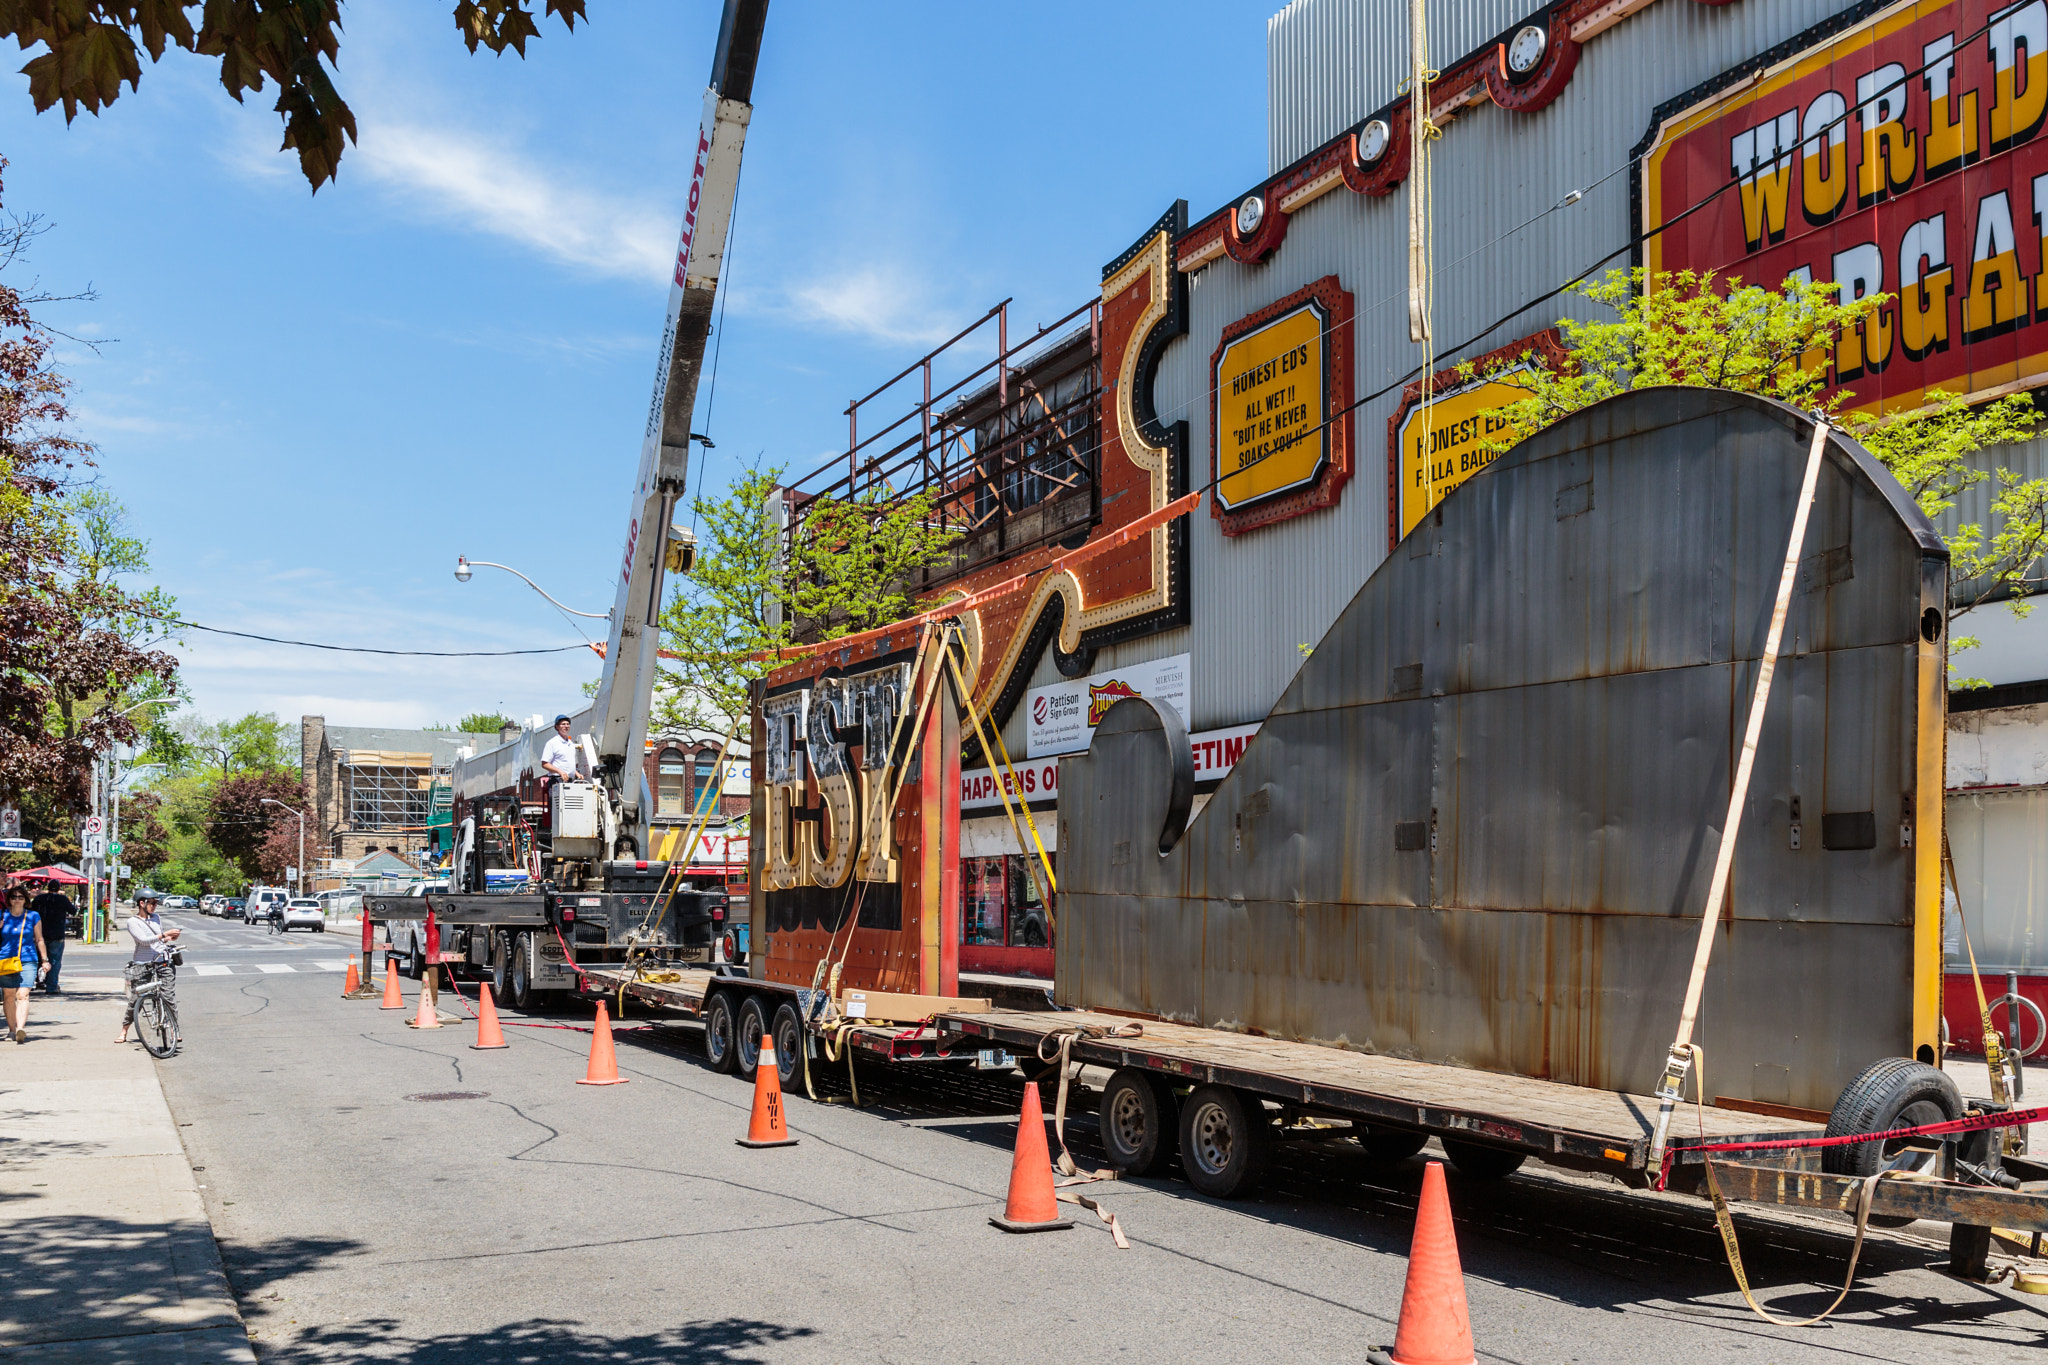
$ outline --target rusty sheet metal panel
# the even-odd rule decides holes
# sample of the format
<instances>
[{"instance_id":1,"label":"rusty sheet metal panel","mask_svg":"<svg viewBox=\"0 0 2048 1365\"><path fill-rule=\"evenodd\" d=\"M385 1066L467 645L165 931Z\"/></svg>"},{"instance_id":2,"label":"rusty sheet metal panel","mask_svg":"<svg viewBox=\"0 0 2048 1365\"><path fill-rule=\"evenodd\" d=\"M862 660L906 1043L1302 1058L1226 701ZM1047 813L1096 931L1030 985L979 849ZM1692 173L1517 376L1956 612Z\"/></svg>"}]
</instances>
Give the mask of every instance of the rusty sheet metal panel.
<instances>
[{"instance_id":1,"label":"rusty sheet metal panel","mask_svg":"<svg viewBox=\"0 0 2048 1365\"><path fill-rule=\"evenodd\" d=\"M1459 489L1382 564L1325 636L1230 775L1167 855L1157 852L1170 781L1164 738L1147 706L1121 702L1061 775L1059 1001L1648 1094L1674 1029L1812 429L1808 417L1765 400L1695 389L1658 389L1611 399L1530 440ZM1948 559L1935 530L1865 451L1836 435L1825 460L1733 871L1726 927L1715 954L1700 1030L1711 1094L1824 1109L1867 1062L1931 1043L1928 1003L1940 962L1921 949L1940 897L1921 844L1923 730L1939 735L1938 641Z\"/></svg>"}]
</instances>

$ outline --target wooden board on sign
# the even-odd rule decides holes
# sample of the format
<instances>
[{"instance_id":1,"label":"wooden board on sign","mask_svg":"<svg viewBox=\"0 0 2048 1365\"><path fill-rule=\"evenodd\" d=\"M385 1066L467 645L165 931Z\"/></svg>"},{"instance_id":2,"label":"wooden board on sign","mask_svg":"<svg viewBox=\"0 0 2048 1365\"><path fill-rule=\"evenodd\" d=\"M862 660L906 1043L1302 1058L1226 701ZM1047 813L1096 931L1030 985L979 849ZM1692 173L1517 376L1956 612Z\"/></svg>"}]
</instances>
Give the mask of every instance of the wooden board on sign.
<instances>
[{"instance_id":1,"label":"wooden board on sign","mask_svg":"<svg viewBox=\"0 0 2048 1365\"><path fill-rule=\"evenodd\" d=\"M837 1003L841 1014L851 1020L917 1021L942 1013L960 1014L989 1012L993 1003L987 999L852 990L843 992Z\"/></svg>"}]
</instances>

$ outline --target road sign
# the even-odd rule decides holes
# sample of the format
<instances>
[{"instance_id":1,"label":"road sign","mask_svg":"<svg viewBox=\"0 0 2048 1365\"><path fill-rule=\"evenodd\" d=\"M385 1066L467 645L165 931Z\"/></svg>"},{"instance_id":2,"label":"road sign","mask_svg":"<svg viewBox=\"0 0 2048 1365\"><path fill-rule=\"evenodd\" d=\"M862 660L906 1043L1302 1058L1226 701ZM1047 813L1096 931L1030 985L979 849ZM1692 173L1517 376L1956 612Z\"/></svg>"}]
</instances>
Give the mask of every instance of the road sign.
<instances>
[{"instance_id":1,"label":"road sign","mask_svg":"<svg viewBox=\"0 0 2048 1365\"><path fill-rule=\"evenodd\" d=\"M111 840L108 844L108 851L110 856L118 857L123 852L123 843L118 840Z\"/></svg>"},{"instance_id":2,"label":"road sign","mask_svg":"<svg viewBox=\"0 0 2048 1365\"><path fill-rule=\"evenodd\" d=\"M0 852L33 852L33 842L27 839L13 838L0 838Z\"/></svg>"},{"instance_id":3,"label":"road sign","mask_svg":"<svg viewBox=\"0 0 2048 1365\"><path fill-rule=\"evenodd\" d=\"M82 854L86 859L100 859L105 857L105 839L103 835L95 831L88 831L83 840Z\"/></svg>"},{"instance_id":4,"label":"road sign","mask_svg":"<svg viewBox=\"0 0 2048 1365\"><path fill-rule=\"evenodd\" d=\"M104 832L104 825L102 817L98 815L87 816L84 822L84 833L89 836L98 836Z\"/></svg>"},{"instance_id":5,"label":"road sign","mask_svg":"<svg viewBox=\"0 0 2048 1365\"><path fill-rule=\"evenodd\" d=\"M286 880L291 883L296 884L298 877L298 868L289 866L286 870Z\"/></svg>"},{"instance_id":6,"label":"road sign","mask_svg":"<svg viewBox=\"0 0 2048 1365\"><path fill-rule=\"evenodd\" d=\"M128 879L132 877L133 873L132 866L125 864L120 864L118 871L118 876L122 879Z\"/></svg>"}]
</instances>

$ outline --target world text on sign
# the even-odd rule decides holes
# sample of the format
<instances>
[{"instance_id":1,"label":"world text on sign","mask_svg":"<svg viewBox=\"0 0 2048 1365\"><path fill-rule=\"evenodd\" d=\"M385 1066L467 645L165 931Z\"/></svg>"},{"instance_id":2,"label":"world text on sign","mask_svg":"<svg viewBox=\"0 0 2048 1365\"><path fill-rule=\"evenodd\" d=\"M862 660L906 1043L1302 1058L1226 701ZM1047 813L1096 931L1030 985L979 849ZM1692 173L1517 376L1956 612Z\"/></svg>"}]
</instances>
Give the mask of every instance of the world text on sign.
<instances>
[{"instance_id":1,"label":"world text on sign","mask_svg":"<svg viewBox=\"0 0 2048 1365\"><path fill-rule=\"evenodd\" d=\"M1892 5L1853 24L1834 19L1787 45L1791 53L1759 73L1737 66L1705 100L1689 92L1649 130L1655 143L1640 165L1645 265L1650 271L1711 270L1773 289L1789 277L1836 286L1845 301L1888 295L1871 316L1808 362L1828 365L1830 384L1851 391L1850 407L1892 410L1916 407L1930 388L1979 397L2048 381L2048 114L2048 1L1926 0L1918 5Z\"/></svg>"},{"instance_id":2,"label":"world text on sign","mask_svg":"<svg viewBox=\"0 0 2048 1365\"><path fill-rule=\"evenodd\" d=\"M1218 504L1228 511L1312 484L1323 468L1329 447L1325 395L1325 311L1319 303L1310 301L1228 344L1218 356L1215 373Z\"/></svg>"}]
</instances>

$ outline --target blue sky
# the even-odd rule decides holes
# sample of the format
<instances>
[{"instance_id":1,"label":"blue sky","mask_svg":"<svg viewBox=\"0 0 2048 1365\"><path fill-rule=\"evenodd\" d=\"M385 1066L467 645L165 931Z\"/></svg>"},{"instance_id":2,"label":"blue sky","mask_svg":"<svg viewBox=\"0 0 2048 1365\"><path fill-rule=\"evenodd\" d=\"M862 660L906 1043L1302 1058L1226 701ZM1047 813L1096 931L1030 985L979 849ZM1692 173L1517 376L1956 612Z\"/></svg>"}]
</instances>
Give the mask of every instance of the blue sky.
<instances>
[{"instance_id":1,"label":"blue sky","mask_svg":"<svg viewBox=\"0 0 2048 1365\"><path fill-rule=\"evenodd\" d=\"M277 636L404 649L510 648L575 642L577 631L519 582L488 570L459 586L450 573L457 554L516 564L573 607L608 606L719 5L710 0L590 0L591 23L569 36L551 21L524 61L465 52L441 0L350 0L338 77L362 130L334 184L310 196L263 94L235 106L205 60L172 52L102 116L35 115L18 74L0 108L6 206L52 223L25 272L60 294L91 284L99 301L50 308L48 321L104 345L62 347L82 435L100 445L100 469L152 547L154 575L194 621ZM1277 2L854 5L775 0L769 15L733 240L714 409L700 389L697 422L719 445L702 474L715 486L752 455L805 469L843 448L846 403L1006 295L1015 325L1047 322L1088 298L1109 260L1179 195L1199 214L1261 177L1265 146L1264 21ZM204 715L323 712L331 723L424 724L479 709L554 714L598 668L588 654L521 660L402 660L278 647L193 633L186 639L184 677Z\"/></svg>"}]
</instances>

